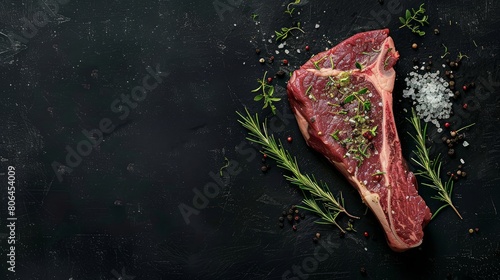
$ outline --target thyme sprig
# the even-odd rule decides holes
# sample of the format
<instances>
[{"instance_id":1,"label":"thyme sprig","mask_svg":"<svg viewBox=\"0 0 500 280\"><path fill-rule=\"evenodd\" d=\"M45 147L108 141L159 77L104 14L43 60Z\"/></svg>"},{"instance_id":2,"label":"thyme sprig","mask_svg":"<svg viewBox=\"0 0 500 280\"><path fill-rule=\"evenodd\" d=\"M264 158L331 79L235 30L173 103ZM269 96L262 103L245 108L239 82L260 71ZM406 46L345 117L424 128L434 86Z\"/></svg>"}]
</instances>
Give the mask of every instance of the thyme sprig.
<instances>
[{"instance_id":1,"label":"thyme sprig","mask_svg":"<svg viewBox=\"0 0 500 280\"><path fill-rule=\"evenodd\" d=\"M420 26L424 26L425 24L429 24L428 20L428 16L424 14L425 12L424 4L421 4L418 11L412 8L412 11L411 11L407 9L405 13L405 17L399 17L399 19L402 24L399 28L408 27L412 32L417 34L420 36L424 36L425 32L420 30Z\"/></svg>"},{"instance_id":2,"label":"thyme sprig","mask_svg":"<svg viewBox=\"0 0 500 280\"><path fill-rule=\"evenodd\" d=\"M240 118L238 122L249 131L249 135L246 139L257 144L261 145L264 153L277 162L278 167L289 171L292 175L283 175L289 182L299 187L304 193L306 197L303 201L305 206L301 206L301 208L317 214L322 219L316 223L325 224L332 224L336 226L343 232L342 228L335 220L341 212L352 218L359 219L359 218L348 213L344 207L344 201L341 194L338 201L329 189L326 184L319 185L314 177L301 172L296 158L291 156L289 152L284 149L281 141L277 141L273 135L269 135L267 128L267 121L261 124L259 120L258 115L252 116L245 107L246 116L237 112Z\"/></svg>"},{"instance_id":3,"label":"thyme sprig","mask_svg":"<svg viewBox=\"0 0 500 280\"><path fill-rule=\"evenodd\" d=\"M259 82L259 87L258 87L250 92L257 92L261 91L263 92L259 94L254 97L254 101L259 101L263 99L264 101L264 106L261 108L264 109L270 107L273 114L276 114L276 108L273 104L273 102L277 102L281 100L281 98L277 97L273 97L274 93L274 86L272 85L268 84L266 76L267 76L267 72L266 70L262 79L257 79L258 84Z\"/></svg>"},{"instance_id":4,"label":"thyme sprig","mask_svg":"<svg viewBox=\"0 0 500 280\"><path fill-rule=\"evenodd\" d=\"M460 219L464 219L462 217L452 202L453 181L451 177L447 182L443 183L440 177L441 167L442 163L439 155L433 160L431 159L429 154L430 150L426 145L427 122L422 128L421 122L414 109L412 109L412 117L408 120L413 126L416 132L415 136L409 133L417 145L415 152L416 158L411 158L412 161L417 164L420 170L415 173L431 183L423 182L420 184L431 188L438 192L437 195L432 196L431 198L444 202L445 204L438 208L434 213L431 218L432 219L445 207L449 206L453 209Z\"/></svg>"},{"instance_id":5,"label":"thyme sprig","mask_svg":"<svg viewBox=\"0 0 500 280\"><path fill-rule=\"evenodd\" d=\"M300 4L301 0L294 0L294 1L289 3L286 8L285 13L290 15L291 17L293 13L295 9L296 8L289 8L293 5L297 5Z\"/></svg>"},{"instance_id":6,"label":"thyme sprig","mask_svg":"<svg viewBox=\"0 0 500 280\"><path fill-rule=\"evenodd\" d=\"M301 22L297 23L297 26L289 27L291 28L283 27L281 28L281 32L277 31L275 31L276 37L276 41L283 40L285 40L291 32L291 31L296 30L301 31L299 32L306 33L300 27L300 23Z\"/></svg>"}]
</instances>

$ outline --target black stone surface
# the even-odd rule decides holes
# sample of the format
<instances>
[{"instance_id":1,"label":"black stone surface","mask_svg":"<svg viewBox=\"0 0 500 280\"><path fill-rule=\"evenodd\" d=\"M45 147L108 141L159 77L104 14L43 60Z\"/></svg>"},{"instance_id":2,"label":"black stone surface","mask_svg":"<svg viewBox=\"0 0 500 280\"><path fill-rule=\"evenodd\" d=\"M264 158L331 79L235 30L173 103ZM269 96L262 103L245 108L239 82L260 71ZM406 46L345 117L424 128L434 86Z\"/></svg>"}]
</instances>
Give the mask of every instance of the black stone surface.
<instances>
[{"instance_id":1,"label":"black stone surface","mask_svg":"<svg viewBox=\"0 0 500 280\"><path fill-rule=\"evenodd\" d=\"M499 28L500 1L425 1L430 24L422 29L428 33L422 38L399 26L403 10L418 7L421 1L322 1L302 0L291 17L283 12L288 1L252 1L230 0L202 1L130 1L25 0L0 3L0 83L2 102L0 127L1 279L365 279L500 279L500 190L500 142L497 135L500 117ZM466 55L455 75L458 86L472 81L477 85L454 101L454 116L449 120L455 129L473 122L477 123L465 134L470 147L457 146L455 158L449 158L435 128L428 126L434 154L444 153L443 171L455 170L462 157L467 177L456 183L453 198L464 219L460 221L451 209L445 208L426 228L423 246L401 254L390 251L375 217L366 211L357 193L328 162L305 145L286 100L286 79L275 79L276 95L282 97L276 117L254 100L251 91L266 70L272 76L280 69L288 73L305 62L311 55L332 46L359 31L388 27L402 57L396 66L397 78L394 94L394 111L405 158L410 159L414 145L407 133L412 128L405 120L410 103L402 98L405 77L412 70L414 56L425 62L432 56L432 70L444 71L445 58L455 59L460 52ZM335 193L342 191L347 209L363 218L353 223L357 231L340 238L338 228L314 224L316 217L308 212L293 231L285 218L283 230L277 225L282 212L303 199L302 193L287 183L273 161L267 159L270 169L264 175L258 147L245 141L246 132L237 122L236 112L245 108L269 119L272 131L298 159L304 171L327 183ZM8 222L8 166L16 167L15 215L16 219L15 273L8 271L9 238ZM274 31L300 21L305 33L294 32L282 50L272 37ZM433 191L422 186L419 190L433 211L442 204L432 199ZM96 144L90 151L85 131L93 131ZM259 64L258 58L274 55L274 63ZM218 176L227 157L231 167ZM193 215L183 217L180 209L192 209ZM312 241L316 232L322 233L318 243ZM347 217L339 217L340 224L347 226ZM480 232L469 234L468 229L477 227ZM413 42L420 44L417 51L410 48ZM450 52L443 60L444 44ZM289 60L289 66L281 66L281 59ZM139 101L126 101L133 93ZM139 86L150 88L144 95ZM285 142L288 136L294 137L292 143Z\"/></svg>"}]
</instances>

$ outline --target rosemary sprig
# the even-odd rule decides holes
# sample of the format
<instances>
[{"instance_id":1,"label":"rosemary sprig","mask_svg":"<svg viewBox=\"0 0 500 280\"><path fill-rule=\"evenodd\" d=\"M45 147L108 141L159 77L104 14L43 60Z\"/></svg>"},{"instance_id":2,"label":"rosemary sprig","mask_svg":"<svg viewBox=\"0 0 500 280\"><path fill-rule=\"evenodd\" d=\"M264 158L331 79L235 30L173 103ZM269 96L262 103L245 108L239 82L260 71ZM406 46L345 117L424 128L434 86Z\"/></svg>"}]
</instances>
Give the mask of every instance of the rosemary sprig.
<instances>
[{"instance_id":1,"label":"rosemary sprig","mask_svg":"<svg viewBox=\"0 0 500 280\"><path fill-rule=\"evenodd\" d=\"M341 195L339 202L324 183L321 187L313 177L302 173L299 168L296 158L291 156L290 153L283 148L281 141L276 141L273 135L269 135L267 129L267 119L261 126L257 113L253 117L245 107L246 116L237 112L240 118L238 122L249 131L249 135L246 139L250 141L261 145L264 153L277 162L277 166L291 172L292 175L282 175L291 183L298 186L304 192L306 192L312 197L303 199L304 206L300 207L315 213L320 216L321 220L316 223L325 224L332 224L338 227L342 231L344 231L340 225L335 220L340 213L344 213L351 218L360 219L348 213L344 207L343 197ZM321 201L321 206L317 203Z\"/></svg>"},{"instance_id":2,"label":"rosemary sprig","mask_svg":"<svg viewBox=\"0 0 500 280\"><path fill-rule=\"evenodd\" d=\"M295 9L296 8L289 8L293 5L297 5L300 4L301 0L294 0L294 1L289 3L286 8L285 13L290 15L291 17L293 13Z\"/></svg>"},{"instance_id":3,"label":"rosemary sprig","mask_svg":"<svg viewBox=\"0 0 500 280\"><path fill-rule=\"evenodd\" d=\"M266 76L267 76L267 71L266 71L263 78L261 79L257 79L258 84L259 82L259 87L258 87L250 92L257 92L262 91L262 93L257 95L254 97L254 101L259 101L263 99L264 99L264 106L261 108L264 109L270 107L273 114L276 114L276 107L271 103L276 102L277 102L281 100L281 98L277 97L273 97L274 93L274 86L268 84Z\"/></svg>"},{"instance_id":4,"label":"rosemary sprig","mask_svg":"<svg viewBox=\"0 0 500 280\"><path fill-rule=\"evenodd\" d=\"M300 28L300 22L296 24L298 25L290 28L284 27L281 28L281 32L277 31L275 31L276 37L276 41L283 40L285 40L288 36L292 30L298 30L302 32L302 33L306 33Z\"/></svg>"},{"instance_id":5,"label":"rosemary sprig","mask_svg":"<svg viewBox=\"0 0 500 280\"><path fill-rule=\"evenodd\" d=\"M439 155L433 160L431 160L429 154L430 148L427 149L425 139L426 139L427 123L422 128L421 122L414 109L412 107L412 115L411 119L407 119L413 126L416 132L416 135L409 134L417 144L416 150L414 152L417 158L411 158L412 161L418 165L420 169L416 174L430 181L431 183L422 182L422 185L429 187L437 191L439 193L431 197L432 198L444 202L445 204L438 208L431 217L432 220L444 207L451 206L460 219L464 219L462 217L454 205L451 198L453 189L453 182L451 177L446 183L443 183L440 177L441 167L442 162L440 160Z\"/></svg>"},{"instance_id":6,"label":"rosemary sprig","mask_svg":"<svg viewBox=\"0 0 500 280\"><path fill-rule=\"evenodd\" d=\"M425 12L424 4L421 4L418 11L412 8L412 11L411 11L407 9L405 13L405 17L399 17L400 21L403 24L398 28L408 27L412 32L417 34L421 36L425 36L425 32L420 30L420 26L424 26L425 24L429 24L428 20L428 16L424 14Z\"/></svg>"}]
</instances>

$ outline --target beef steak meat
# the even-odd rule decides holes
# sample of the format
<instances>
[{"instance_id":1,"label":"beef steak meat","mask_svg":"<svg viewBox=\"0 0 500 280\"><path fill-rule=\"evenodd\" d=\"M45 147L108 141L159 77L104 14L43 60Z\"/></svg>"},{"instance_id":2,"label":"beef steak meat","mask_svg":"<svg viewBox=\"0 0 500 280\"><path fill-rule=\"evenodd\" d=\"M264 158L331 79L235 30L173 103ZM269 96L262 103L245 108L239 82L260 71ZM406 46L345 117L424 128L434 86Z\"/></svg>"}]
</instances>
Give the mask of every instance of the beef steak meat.
<instances>
[{"instance_id":1,"label":"beef steak meat","mask_svg":"<svg viewBox=\"0 0 500 280\"><path fill-rule=\"evenodd\" d=\"M288 84L288 98L301 131L308 145L325 156L348 180L359 192L364 202L373 212L384 229L389 246L395 251L403 251L421 245L423 237L423 229L431 217L430 210L417 192L417 184L414 174L409 171L403 158L392 109L392 94L395 78L393 66L399 57L388 29L364 32L354 35L331 49L316 55L294 72Z\"/></svg>"}]
</instances>

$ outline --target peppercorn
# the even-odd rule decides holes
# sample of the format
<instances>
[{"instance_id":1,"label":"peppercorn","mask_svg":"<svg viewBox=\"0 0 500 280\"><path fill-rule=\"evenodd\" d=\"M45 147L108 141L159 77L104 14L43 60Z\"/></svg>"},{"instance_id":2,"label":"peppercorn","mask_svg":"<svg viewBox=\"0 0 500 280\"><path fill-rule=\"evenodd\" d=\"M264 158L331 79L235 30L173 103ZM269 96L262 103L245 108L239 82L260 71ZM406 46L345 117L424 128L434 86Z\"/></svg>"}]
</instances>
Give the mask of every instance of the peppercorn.
<instances>
[{"instance_id":1,"label":"peppercorn","mask_svg":"<svg viewBox=\"0 0 500 280\"><path fill-rule=\"evenodd\" d=\"M284 226L284 224L282 223L280 223L278 224L280 228L283 228Z\"/></svg>"},{"instance_id":2,"label":"peppercorn","mask_svg":"<svg viewBox=\"0 0 500 280\"><path fill-rule=\"evenodd\" d=\"M318 231L315 235L315 237L319 239L321 235Z\"/></svg>"},{"instance_id":3,"label":"peppercorn","mask_svg":"<svg viewBox=\"0 0 500 280\"><path fill-rule=\"evenodd\" d=\"M379 174L378 174L374 176L373 177L375 181L380 181L382 178L383 177Z\"/></svg>"},{"instance_id":4,"label":"peppercorn","mask_svg":"<svg viewBox=\"0 0 500 280\"><path fill-rule=\"evenodd\" d=\"M430 71L431 70L431 66L426 66L426 69L425 67L426 71Z\"/></svg>"},{"instance_id":5,"label":"peppercorn","mask_svg":"<svg viewBox=\"0 0 500 280\"><path fill-rule=\"evenodd\" d=\"M268 157L267 154L264 153L263 156L264 159Z\"/></svg>"},{"instance_id":6,"label":"peppercorn","mask_svg":"<svg viewBox=\"0 0 500 280\"><path fill-rule=\"evenodd\" d=\"M314 243L317 243L318 241L319 240L315 237L312 238L312 239Z\"/></svg>"},{"instance_id":7,"label":"peppercorn","mask_svg":"<svg viewBox=\"0 0 500 280\"><path fill-rule=\"evenodd\" d=\"M297 208L297 206L296 205L292 205L291 208L294 212Z\"/></svg>"},{"instance_id":8,"label":"peppercorn","mask_svg":"<svg viewBox=\"0 0 500 280\"><path fill-rule=\"evenodd\" d=\"M468 230L469 234L473 234L474 232L475 231L471 228Z\"/></svg>"},{"instance_id":9,"label":"peppercorn","mask_svg":"<svg viewBox=\"0 0 500 280\"><path fill-rule=\"evenodd\" d=\"M276 76L280 78L283 78L285 76L285 72L282 70L280 70L276 72Z\"/></svg>"},{"instance_id":10,"label":"peppercorn","mask_svg":"<svg viewBox=\"0 0 500 280\"><path fill-rule=\"evenodd\" d=\"M363 235L367 238L369 237L369 234L366 230Z\"/></svg>"},{"instance_id":11,"label":"peppercorn","mask_svg":"<svg viewBox=\"0 0 500 280\"><path fill-rule=\"evenodd\" d=\"M455 173L460 176L462 172L463 171L459 170Z\"/></svg>"},{"instance_id":12,"label":"peppercorn","mask_svg":"<svg viewBox=\"0 0 500 280\"><path fill-rule=\"evenodd\" d=\"M477 227L474 229L476 233L479 232L479 228Z\"/></svg>"},{"instance_id":13,"label":"peppercorn","mask_svg":"<svg viewBox=\"0 0 500 280\"><path fill-rule=\"evenodd\" d=\"M462 107L464 108L462 109L467 109L468 108L468 104L466 103L464 103Z\"/></svg>"},{"instance_id":14,"label":"peppercorn","mask_svg":"<svg viewBox=\"0 0 500 280\"><path fill-rule=\"evenodd\" d=\"M272 81L272 77L268 77L267 80L268 83L271 83Z\"/></svg>"},{"instance_id":15,"label":"peppercorn","mask_svg":"<svg viewBox=\"0 0 500 280\"><path fill-rule=\"evenodd\" d=\"M463 85L462 89L465 91L468 89L466 85Z\"/></svg>"},{"instance_id":16,"label":"peppercorn","mask_svg":"<svg viewBox=\"0 0 500 280\"><path fill-rule=\"evenodd\" d=\"M459 140L463 140L461 139L465 138L464 134L459 134L458 137Z\"/></svg>"},{"instance_id":17,"label":"peppercorn","mask_svg":"<svg viewBox=\"0 0 500 280\"><path fill-rule=\"evenodd\" d=\"M297 214L294 218L295 221L298 221L300 218Z\"/></svg>"},{"instance_id":18,"label":"peppercorn","mask_svg":"<svg viewBox=\"0 0 500 280\"><path fill-rule=\"evenodd\" d=\"M471 82L469 85L469 87L474 88L475 86L475 82Z\"/></svg>"},{"instance_id":19,"label":"peppercorn","mask_svg":"<svg viewBox=\"0 0 500 280\"><path fill-rule=\"evenodd\" d=\"M417 49L418 47L417 43L413 43L411 46L413 49Z\"/></svg>"},{"instance_id":20,"label":"peppercorn","mask_svg":"<svg viewBox=\"0 0 500 280\"><path fill-rule=\"evenodd\" d=\"M446 139L446 143L449 144L451 143L451 139Z\"/></svg>"},{"instance_id":21,"label":"peppercorn","mask_svg":"<svg viewBox=\"0 0 500 280\"><path fill-rule=\"evenodd\" d=\"M290 135L287 139L288 142L292 142L292 140L293 140L291 136Z\"/></svg>"},{"instance_id":22,"label":"peppercorn","mask_svg":"<svg viewBox=\"0 0 500 280\"><path fill-rule=\"evenodd\" d=\"M455 61L451 61L449 64L449 66L453 68L456 67L456 62Z\"/></svg>"},{"instance_id":23,"label":"peppercorn","mask_svg":"<svg viewBox=\"0 0 500 280\"><path fill-rule=\"evenodd\" d=\"M284 221L284 217L280 216L282 217L279 217L278 221L279 219L279 222L283 222Z\"/></svg>"},{"instance_id":24,"label":"peppercorn","mask_svg":"<svg viewBox=\"0 0 500 280\"><path fill-rule=\"evenodd\" d=\"M269 166L267 165L263 165L261 166L261 170L264 174L265 173L269 170Z\"/></svg>"},{"instance_id":25,"label":"peppercorn","mask_svg":"<svg viewBox=\"0 0 500 280\"><path fill-rule=\"evenodd\" d=\"M265 59L264 58L260 58L259 61L262 65L263 64L265 63Z\"/></svg>"},{"instance_id":26,"label":"peppercorn","mask_svg":"<svg viewBox=\"0 0 500 280\"><path fill-rule=\"evenodd\" d=\"M452 156L452 154L453 156L455 152L454 149L449 149L448 151L448 155Z\"/></svg>"},{"instance_id":27,"label":"peppercorn","mask_svg":"<svg viewBox=\"0 0 500 280\"><path fill-rule=\"evenodd\" d=\"M451 131L450 134L451 137L455 137L457 133L456 131Z\"/></svg>"},{"instance_id":28,"label":"peppercorn","mask_svg":"<svg viewBox=\"0 0 500 280\"><path fill-rule=\"evenodd\" d=\"M436 29L438 28L434 29L434 34L437 35L440 33L438 29Z\"/></svg>"},{"instance_id":29,"label":"peppercorn","mask_svg":"<svg viewBox=\"0 0 500 280\"><path fill-rule=\"evenodd\" d=\"M454 81L450 81L449 83L450 87L455 85L455 82Z\"/></svg>"},{"instance_id":30,"label":"peppercorn","mask_svg":"<svg viewBox=\"0 0 500 280\"><path fill-rule=\"evenodd\" d=\"M466 175L467 175L465 171L462 171L461 173L462 177L466 177Z\"/></svg>"},{"instance_id":31,"label":"peppercorn","mask_svg":"<svg viewBox=\"0 0 500 280\"><path fill-rule=\"evenodd\" d=\"M452 148L454 146L453 143L449 143L448 146L450 148Z\"/></svg>"},{"instance_id":32,"label":"peppercorn","mask_svg":"<svg viewBox=\"0 0 500 280\"><path fill-rule=\"evenodd\" d=\"M286 210L285 212L284 210L282 213L282 216L286 216L287 214Z\"/></svg>"},{"instance_id":33,"label":"peppercorn","mask_svg":"<svg viewBox=\"0 0 500 280\"><path fill-rule=\"evenodd\" d=\"M307 51L311 50L310 49L310 48L307 44L305 47L306 52Z\"/></svg>"},{"instance_id":34,"label":"peppercorn","mask_svg":"<svg viewBox=\"0 0 500 280\"><path fill-rule=\"evenodd\" d=\"M450 71L448 70L446 70L445 73L446 76L449 76L450 75Z\"/></svg>"},{"instance_id":35,"label":"peppercorn","mask_svg":"<svg viewBox=\"0 0 500 280\"><path fill-rule=\"evenodd\" d=\"M458 169L462 169L463 166L462 165L458 165Z\"/></svg>"},{"instance_id":36,"label":"peppercorn","mask_svg":"<svg viewBox=\"0 0 500 280\"><path fill-rule=\"evenodd\" d=\"M441 138L442 142L446 143L448 139L446 136L444 136Z\"/></svg>"},{"instance_id":37,"label":"peppercorn","mask_svg":"<svg viewBox=\"0 0 500 280\"><path fill-rule=\"evenodd\" d=\"M453 175L452 174L449 170L446 174L449 176Z\"/></svg>"},{"instance_id":38,"label":"peppercorn","mask_svg":"<svg viewBox=\"0 0 500 280\"><path fill-rule=\"evenodd\" d=\"M256 54L260 54L261 52L262 51L258 48L255 49Z\"/></svg>"},{"instance_id":39,"label":"peppercorn","mask_svg":"<svg viewBox=\"0 0 500 280\"><path fill-rule=\"evenodd\" d=\"M450 126L450 123L448 122L447 122L443 125L447 128L451 127Z\"/></svg>"},{"instance_id":40,"label":"peppercorn","mask_svg":"<svg viewBox=\"0 0 500 280\"><path fill-rule=\"evenodd\" d=\"M282 63L284 64L282 65L288 65L288 60L287 59L283 59Z\"/></svg>"},{"instance_id":41,"label":"peppercorn","mask_svg":"<svg viewBox=\"0 0 500 280\"><path fill-rule=\"evenodd\" d=\"M449 79L454 79L454 75L451 73L450 72Z\"/></svg>"},{"instance_id":42,"label":"peppercorn","mask_svg":"<svg viewBox=\"0 0 500 280\"><path fill-rule=\"evenodd\" d=\"M360 269L360 273L364 276L366 276L367 272L365 267L361 267Z\"/></svg>"},{"instance_id":43,"label":"peppercorn","mask_svg":"<svg viewBox=\"0 0 500 280\"><path fill-rule=\"evenodd\" d=\"M289 216L290 215L294 213L294 210L293 209L289 209L288 212Z\"/></svg>"},{"instance_id":44,"label":"peppercorn","mask_svg":"<svg viewBox=\"0 0 500 280\"><path fill-rule=\"evenodd\" d=\"M293 216L291 215L287 215L287 220L290 222L292 222L293 218Z\"/></svg>"},{"instance_id":45,"label":"peppercorn","mask_svg":"<svg viewBox=\"0 0 500 280\"><path fill-rule=\"evenodd\" d=\"M299 210L297 209L293 211L295 212L293 213L298 214L299 212Z\"/></svg>"},{"instance_id":46,"label":"peppercorn","mask_svg":"<svg viewBox=\"0 0 500 280\"><path fill-rule=\"evenodd\" d=\"M292 228L295 232L297 230L297 226L295 225L293 225Z\"/></svg>"},{"instance_id":47,"label":"peppercorn","mask_svg":"<svg viewBox=\"0 0 500 280\"><path fill-rule=\"evenodd\" d=\"M414 65L418 65L419 63L419 59L416 57L413 58L413 63Z\"/></svg>"}]
</instances>

